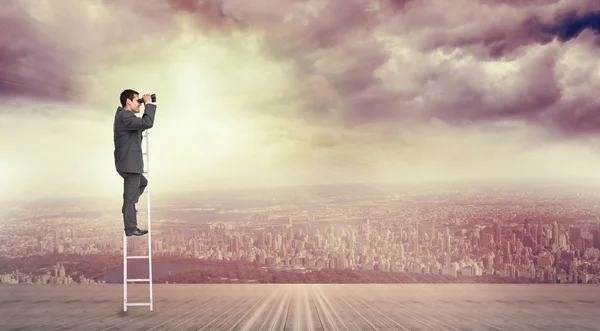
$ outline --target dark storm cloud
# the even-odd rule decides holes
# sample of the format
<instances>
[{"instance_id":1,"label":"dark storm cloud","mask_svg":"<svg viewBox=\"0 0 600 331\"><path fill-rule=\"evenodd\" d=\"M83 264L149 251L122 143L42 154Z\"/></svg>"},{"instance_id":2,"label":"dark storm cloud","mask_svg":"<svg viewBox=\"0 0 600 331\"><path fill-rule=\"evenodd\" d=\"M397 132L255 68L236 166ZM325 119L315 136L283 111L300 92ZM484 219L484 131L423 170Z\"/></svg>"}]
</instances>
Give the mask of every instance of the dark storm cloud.
<instances>
[{"instance_id":1,"label":"dark storm cloud","mask_svg":"<svg viewBox=\"0 0 600 331\"><path fill-rule=\"evenodd\" d=\"M560 105L555 109L551 109L549 113L549 120L552 122L553 126L557 126L562 132L570 135L591 134L596 135L600 134L600 105L591 99L575 100L566 101Z\"/></svg>"},{"instance_id":2,"label":"dark storm cloud","mask_svg":"<svg viewBox=\"0 0 600 331\"><path fill-rule=\"evenodd\" d=\"M380 118L390 118L398 109L390 109L398 96L385 91L380 78L376 77L376 70L386 63L390 56L379 43L373 40L369 40L349 47L342 47L330 52L321 59L323 68L316 64L309 68L322 74L340 97L344 111L338 119L351 124L371 121ZM326 67L339 69L330 71ZM346 57L345 54L354 54L350 57Z\"/></svg>"},{"instance_id":3,"label":"dark storm cloud","mask_svg":"<svg viewBox=\"0 0 600 331\"><path fill-rule=\"evenodd\" d=\"M61 2L31 2L5 0L0 11L0 96L7 97L27 98L60 102L81 101L88 92L86 67L93 60L120 48L126 48L133 42L149 38L158 31L157 27L166 22L156 15L150 15L153 11L144 11L144 7L135 10L142 14L142 19L135 19L135 24L131 24L131 13L109 9L105 15L91 19L86 17L88 2L69 2L69 6L60 6ZM49 5L34 12L35 6ZM35 15L43 15L43 20Z\"/></svg>"},{"instance_id":4,"label":"dark storm cloud","mask_svg":"<svg viewBox=\"0 0 600 331\"><path fill-rule=\"evenodd\" d=\"M452 68L447 66L439 66L434 73L437 78L430 84L424 102L428 107L427 116L438 118L450 123L457 124L474 121L492 121L506 119L536 120L538 114L552 106L560 100L562 92L557 80L555 71L556 59L555 51L547 53L524 60L521 69L508 77L510 84L504 85L495 85L482 70L474 67L472 70L452 73Z\"/></svg>"},{"instance_id":5,"label":"dark storm cloud","mask_svg":"<svg viewBox=\"0 0 600 331\"><path fill-rule=\"evenodd\" d=\"M487 5L469 7L459 11L460 2L434 8L423 6L408 6L402 20L392 20L385 24L385 30L405 37L406 45L415 45L422 54L424 62L430 54L440 51L448 55L454 52L454 56L411 75L410 78L422 87L420 93L390 100L401 103L401 108L411 100L419 100L409 105L426 121L431 118L437 118L454 125L492 122L508 120L520 120L533 125L541 125L562 135L575 135L600 132L600 127L594 99L591 93L580 92L575 99L572 91L586 90L598 90L600 83L592 74L581 74L576 78L571 68L593 73L598 69L593 55L583 57L587 62L575 64L571 58L585 52L598 54L599 37L592 38L590 33L597 33L599 24L598 13L600 2L577 0L571 2L545 1L504 1L491 0L479 2ZM501 63L505 61L512 61L514 70L499 82L495 81L494 75L482 69L488 61ZM418 61L403 61L404 65L418 64ZM574 45L581 45L577 51L573 50ZM384 115L380 120L392 119Z\"/></svg>"},{"instance_id":6,"label":"dark storm cloud","mask_svg":"<svg viewBox=\"0 0 600 331\"><path fill-rule=\"evenodd\" d=\"M203 0L168 0L168 4L174 12L181 11L197 14L201 16L204 28L223 25L227 17L223 9L222 1L212 0L207 1Z\"/></svg>"},{"instance_id":7,"label":"dark storm cloud","mask_svg":"<svg viewBox=\"0 0 600 331\"><path fill-rule=\"evenodd\" d=\"M438 49L451 50L457 47L467 50L482 60L514 57L520 48L535 44L547 44L557 37L563 42L571 39L587 28L598 31L599 21L600 1L588 0L558 1L560 0L527 0L521 1L499 0L480 0L479 4L460 10L461 3L450 3L438 9L426 6L411 6L401 21L393 22L389 31L401 34L410 31L415 35L414 41L423 52L430 52ZM470 2L462 2L466 5Z\"/></svg>"},{"instance_id":8,"label":"dark storm cloud","mask_svg":"<svg viewBox=\"0 0 600 331\"><path fill-rule=\"evenodd\" d=\"M285 22L279 21L281 26L267 32L268 51L282 59L294 59L302 72L308 75L317 75L324 78L339 103L315 104L312 95L304 95L301 104L317 116L336 121L340 124L351 124L376 119L372 115L381 112L394 116L387 101L395 98L392 94L384 94L381 79L376 76L376 71L389 60L390 56L383 43L376 39L371 30L380 22L375 14L368 11L368 3L355 0L334 0L326 2L322 9L314 9L309 12L298 12ZM342 112L336 112L333 105L342 107Z\"/></svg>"},{"instance_id":9,"label":"dark storm cloud","mask_svg":"<svg viewBox=\"0 0 600 331\"><path fill-rule=\"evenodd\" d=\"M576 12L570 12L560 18L556 24L544 27L541 29L546 33L558 36L563 42L577 37L580 33L586 29L590 29L596 33L600 32L600 11L593 12L580 14Z\"/></svg>"},{"instance_id":10,"label":"dark storm cloud","mask_svg":"<svg viewBox=\"0 0 600 331\"><path fill-rule=\"evenodd\" d=\"M533 15L536 6L548 5L557 1L519 2L504 2L507 6L516 5L515 10L526 7L531 11L526 14L510 17L505 6L503 12L506 17L487 22L485 18L479 18L476 9L471 9L475 22L464 22L464 28L460 29L444 19L436 21L437 15L426 16L425 6L404 1L400 2L383 2L384 6L399 5L404 11L400 14L389 15L369 12L360 2L352 2L342 10L340 4L331 2L317 14L308 18L301 16L296 19L304 21L301 29L282 28L271 41L277 55L283 58L295 58L304 70L324 77L334 90L341 101L343 110L339 113L327 111L331 104L311 105L314 112L330 114L341 124L350 125L407 118L415 115L438 118L454 124L512 119L520 119L533 123L540 123L541 114L558 105L563 93L555 69L558 54L552 52L534 57L522 63L517 73L509 78L514 84L486 89L486 74L479 71L480 77L476 77L480 63L474 62L471 68L466 67L458 72L456 68L440 66L426 69L432 73L427 89L423 88L419 94L385 88L381 79L376 73L391 57L387 49L368 31L388 20L408 20L421 23L405 27L397 32L401 36L408 35L415 44L425 46L424 58L430 52L458 47L475 56L476 60L498 59L510 55L515 60L523 55L521 48L534 44L546 44L552 41L553 36L548 32L542 20ZM564 130L576 124L561 124L559 117L547 124ZM330 12L345 13L331 20ZM409 78L418 80L422 73ZM452 18L452 11L444 13Z\"/></svg>"},{"instance_id":11,"label":"dark storm cloud","mask_svg":"<svg viewBox=\"0 0 600 331\"><path fill-rule=\"evenodd\" d=\"M0 94L14 96L38 97L56 100L66 100L79 93L77 87L72 85L70 78L76 63L74 63L71 54L75 49L69 47L69 45L61 41L60 30L29 18L23 7L13 2L12 4L6 4L0 16Z\"/></svg>"},{"instance_id":12,"label":"dark storm cloud","mask_svg":"<svg viewBox=\"0 0 600 331\"><path fill-rule=\"evenodd\" d=\"M395 10L401 10L405 9L408 4L412 1L414 4L415 0L383 0L383 5L386 6L386 5Z\"/></svg>"}]
</instances>

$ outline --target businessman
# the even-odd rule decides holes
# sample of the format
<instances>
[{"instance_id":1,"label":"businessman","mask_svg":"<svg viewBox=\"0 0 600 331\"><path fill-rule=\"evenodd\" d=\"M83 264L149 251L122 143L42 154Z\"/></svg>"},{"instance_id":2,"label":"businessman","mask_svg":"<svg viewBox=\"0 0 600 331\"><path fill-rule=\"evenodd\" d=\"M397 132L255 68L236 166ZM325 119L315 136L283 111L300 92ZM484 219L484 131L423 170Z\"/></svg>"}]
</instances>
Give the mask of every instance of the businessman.
<instances>
[{"instance_id":1,"label":"businessman","mask_svg":"<svg viewBox=\"0 0 600 331\"><path fill-rule=\"evenodd\" d=\"M144 105L144 113L142 117L135 116L140 112L139 92L127 88L120 95L121 106L117 108L113 126L115 151L114 155L116 170L124 180L124 187L122 211L124 220L124 229L126 236L141 236L147 234L149 230L142 230L137 227L137 211L135 206L148 183L143 174L144 165L141 142L143 138L142 134L145 130L153 127L156 109L156 105L151 101L151 94L144 94L142 101Z\"/></svg>"}]
</instances>

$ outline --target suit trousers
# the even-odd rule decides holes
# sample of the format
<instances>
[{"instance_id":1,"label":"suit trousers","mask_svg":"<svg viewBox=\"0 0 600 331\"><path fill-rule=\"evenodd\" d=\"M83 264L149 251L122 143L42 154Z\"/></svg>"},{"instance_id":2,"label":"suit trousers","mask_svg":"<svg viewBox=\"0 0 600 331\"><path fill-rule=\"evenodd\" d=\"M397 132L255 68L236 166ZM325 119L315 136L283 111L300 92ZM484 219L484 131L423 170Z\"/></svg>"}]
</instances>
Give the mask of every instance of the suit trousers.
<instances>
[{"instance_id":1,"label":"suit trousers","mask_svg":"<svg viewBox=\"0 0 600 331\"><path fill-rule=\"evenodd\" d=\"M119 174L124 180L124 187L122 211L124 220L124 229L127 234L137 228L137 217L135 208L135 204L138 203L140 195L141 195L148 184L148 180L141 173L119 172Z\"/></svg>"}]
</instances>

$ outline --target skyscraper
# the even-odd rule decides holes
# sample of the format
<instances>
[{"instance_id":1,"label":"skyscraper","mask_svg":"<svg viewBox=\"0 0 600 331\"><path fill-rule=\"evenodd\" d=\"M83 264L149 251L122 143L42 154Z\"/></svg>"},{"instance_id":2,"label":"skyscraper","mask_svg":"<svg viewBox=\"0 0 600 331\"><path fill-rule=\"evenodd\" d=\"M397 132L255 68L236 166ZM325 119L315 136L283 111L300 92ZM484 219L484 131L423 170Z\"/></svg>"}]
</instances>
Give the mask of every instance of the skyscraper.
<instances>
[{"instance_id":1,"label":"skyscraper","mask_svg":"<svg viewBox=\"0 0 600 331\"><path fill-rule=\"evenodd\" d=\"M554 221L553 224L553 242L556 247L559 247L559 229L558 225L556 221Z\"/></svg>"},{"instance_id":2,"label":"skyscraper","mask_svg":"<svg viewBox=\"0 0 600 331\"><path fill-rule=\"evenodd\" d=\"M505 241L503 246L503 251L504 263L510 263L510 253L511 255L510 241Z\"/></svg>"},{"instance_id":3,"label":"skyscraper","mask_svg":"<svg viewBox=\"0 0 600 331\"><path fill-rule=\"evenodd\" d=\"M446 227L445 232L444 249L445 252L450 252L450 231L448 227Z\"/></svg>"},{"instance_id":4,"label":"skyscraper","mask_svg":"<svg viewBox=\"0 0 600 331\"><path fill-rule=\"evenodd\" d=\"M597 229L592 232L592 244L594 248L596 248L600 249L600 230L598 229Z\"/></svg>"},{"instance_id":5,"label":"skyscraper","mask_svg":"<svg viewBox=\"0 0 600 331\"><path fill-rule=\"evenodd\" d=\"M500 227L497 220L495 220L493 226L493 236L494 242L498 242L500 238Z\"/></svg>"},{"instance_id":6,"label":"skyscraper","mask_svg":"<svg viewBox=\"0 0 600 331\"><path fill-rule=\"evenodd\" d=\"M415 225L415 229L414 246L414 250L417 255L420 251L419 238L419 222L420 221L416 220Z\"/></svg>"}]
</instances>

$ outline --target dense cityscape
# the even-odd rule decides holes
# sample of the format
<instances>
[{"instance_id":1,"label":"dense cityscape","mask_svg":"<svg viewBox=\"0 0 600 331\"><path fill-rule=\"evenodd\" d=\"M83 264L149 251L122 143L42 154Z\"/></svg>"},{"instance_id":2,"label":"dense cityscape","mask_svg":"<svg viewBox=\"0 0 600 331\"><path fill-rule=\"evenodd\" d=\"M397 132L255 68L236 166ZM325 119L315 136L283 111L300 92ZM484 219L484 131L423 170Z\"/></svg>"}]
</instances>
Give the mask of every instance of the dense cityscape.
<instances>
[{"instance_id":1,"label":"dense cityscape","mask_svg":"<svg viewBox=\"0 0 600 331\"><path fill-rule=\"evenodd\" d=\"M369 193L356 188L346 190L342 187L326 189L310 193L281 195L240 200L234 197L212 201L190 202L176 207L154 203L156 212L152 211L152 256L156 258L255 263L271 271L306 273L327 269L439 275L453 278L480 277L541 283L600 283L600 226L597 194L569 190L435 190L419 193ZM122 260L123 237L119 227L121 219L113 213L97 213L91 216L76 216L86 210L79 207L58 213L47 208L43 210L12 207L4 212L0 224L0 258L16 261L34 257L39 259L54 254L108 256L118 263ZM95 283L98 275L87 274L76 267L66 268L67 260L34 270L7 270L10 264L5 263L0 272L0 282L5 283L63 284L80 283ZM147 237L128 237L129 255L147 255ZM138 215L140 227L146 224L145 215Z\"/></svg>"}]
</instances>

